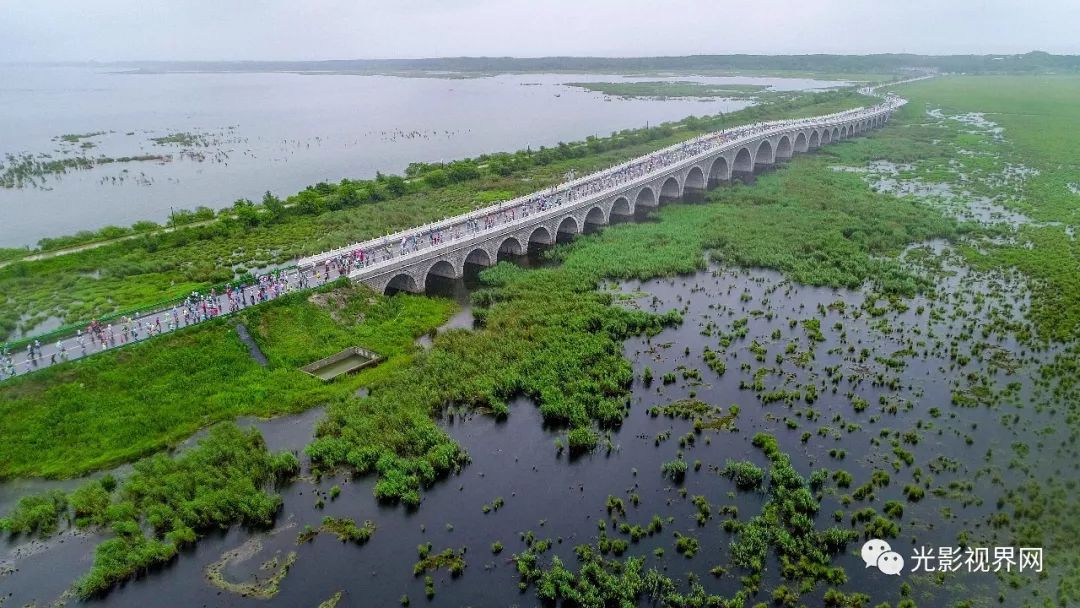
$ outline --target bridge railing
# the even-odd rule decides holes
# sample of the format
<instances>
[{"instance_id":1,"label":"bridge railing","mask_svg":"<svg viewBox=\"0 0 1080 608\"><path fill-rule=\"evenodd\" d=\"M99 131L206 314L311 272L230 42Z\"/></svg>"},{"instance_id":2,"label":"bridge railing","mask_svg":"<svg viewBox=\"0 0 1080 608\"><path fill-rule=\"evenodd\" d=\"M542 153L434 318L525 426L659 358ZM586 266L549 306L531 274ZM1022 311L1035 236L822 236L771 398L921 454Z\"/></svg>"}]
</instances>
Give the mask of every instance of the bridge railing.
<instances>
[{"instance_id":1,"label":"bridge railing","mask_svg":"<svg viewBox=\"0 0 1080 608\"><path fill-rule=\"evenodd\" d=\"M370 254L369 261L349 274L354 277L376 272L401 260L452 248L464 237L469 238L491 235L510 226L516 227L535 223L539 217L555 214L570 204L574 207L585 206L607 197L617 191L650 181L657 176L682 168L712 154L795 128L833 126L857 119L876 116L897 108L899 103L888 103L818 117L763 123L706 134L569 182L550 190L533 193L439 222L434 222L363 243L359 243L322 254L309 263L309 268L325 260L363 248ZM499 220L478 230L469 228L461 235L461 228L472 222L513 211L540 195L564 194L572 187L604 179L626 168L664 154L683 150L693 143L718 137L716 145L675 160L655 170L625 179L571 201L560 198L552 206L525 216L514 215L508 222ZM446 232L448 237L437 242L419 241L408 245L408 251L393 253L395 244L402 240L427 235L433 232ZM737 135L736 139L719 139L718 135ZM384 253L389 246L390 256Z\"/></svg>"}]
</instances>

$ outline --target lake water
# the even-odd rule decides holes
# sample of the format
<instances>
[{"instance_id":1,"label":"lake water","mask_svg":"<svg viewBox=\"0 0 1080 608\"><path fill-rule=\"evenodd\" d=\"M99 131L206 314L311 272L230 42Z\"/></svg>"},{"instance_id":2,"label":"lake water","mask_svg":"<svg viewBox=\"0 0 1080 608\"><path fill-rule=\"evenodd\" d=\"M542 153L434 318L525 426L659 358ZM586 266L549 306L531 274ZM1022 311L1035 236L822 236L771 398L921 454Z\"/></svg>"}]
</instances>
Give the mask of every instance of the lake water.
<instances>
[{"instance_id":1,"label":"lake water","mask_svg":"<svg viewBox=\"0 0 1080 608\"><path fill-rule=\"evenodd\" d=\"M745 99L617 99L564 84L577 81L617 81L622 77L573 74L508 75L467 79L284 73L219 74L197 73L126 74L85 67L5 67L0 67L0 163L10 165L7 155L60 158L81 154L89 157L170 156L172 160L116 163L41 178L36 185L0 189L0 248L33 245L39 238L143 220L166 221L172 208L225 207L242 197L258 200L267 189L284 197L316 182L373 177L377 171L400 174L410 162L451 160L491 152L535 148L687 117L733 111L751 103ZM810 79L681 77L672 80L769 85L776 90L805 90L845 84ZM192 141L159 144L151 140L173 134L191 134ZM73 142L60 141L62 134L103 134Z\"/></svg>"}]
</instances>

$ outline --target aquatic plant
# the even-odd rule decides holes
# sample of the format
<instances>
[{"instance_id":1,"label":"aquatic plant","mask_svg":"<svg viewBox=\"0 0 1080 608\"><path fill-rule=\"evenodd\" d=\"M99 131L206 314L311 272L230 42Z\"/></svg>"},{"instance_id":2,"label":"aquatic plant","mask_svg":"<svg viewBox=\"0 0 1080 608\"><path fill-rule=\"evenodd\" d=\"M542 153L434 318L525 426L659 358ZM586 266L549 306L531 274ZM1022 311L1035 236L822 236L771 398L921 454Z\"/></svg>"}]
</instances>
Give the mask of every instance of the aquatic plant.
<instances>
[{"instance_id":1,"label":"aquatic plant","mask_svg":"<svg viewBox=\"0 0 1080 608\"><path fill-rule=\"evenodd\" d=\"M749 461L736 461L728 460L723 468L719 473L735 482L736 486L742 490L750 490L760 488L764 481L765 477L764 471Z\"/></svg>"},{"instance_id":2,"label":"aquatic plant","mask_svg":"<svg viewBox=\"0 0 1080 608\"><path fill-rule=\"evenodd\" d=\"M465 549L456 552L452 549L448 548L439 553L433 554L429 552L422 556L418 562L414 565L413 572L416 577L427 572L437 570L445 567L450 574L455 577L460 576L463 572L466 565L464 555Z\"/></svg>"},{"instance_id":3,"label":"aquatic plant","mask_svg":"<svg viewBox=\"0 0 1080 608\"><path fill-rule=\"evenodd\" d=\"M58 519L67 512L69 503L68 497L62 491L53 490L42 494L29 495L20 498L12 512L5 517L0 519L0 532L6 531L11 534L34 534L49 535L58 528Z\"/></svg>"},{"instance_id":4,"label":"aquatic plant","mask_svg":"<svg viewBox=\"0 0 1080 608\"><path fill-rule=\"evenodd\" d=\"M328 516L322 520L322 530L336 535L337 539L342 542L352 542L360 544L367 542L375 532L376 528L375 523L370 520L365 520L362 525L358 526L354 520L347 518L336 518Z\"/></svg>"},{"instance_id":5,"label":"aquatic plant","mask_svg":"<svg viewBox=\"0 0 1080 608\"><path fill-rule=\"evenodd\" d=\"M661 471L664 476L676 482L680 482L684 479L688 467L686 461L680 458L679 459L668 461L662 464Z\"/></svg>"}]
</instances>

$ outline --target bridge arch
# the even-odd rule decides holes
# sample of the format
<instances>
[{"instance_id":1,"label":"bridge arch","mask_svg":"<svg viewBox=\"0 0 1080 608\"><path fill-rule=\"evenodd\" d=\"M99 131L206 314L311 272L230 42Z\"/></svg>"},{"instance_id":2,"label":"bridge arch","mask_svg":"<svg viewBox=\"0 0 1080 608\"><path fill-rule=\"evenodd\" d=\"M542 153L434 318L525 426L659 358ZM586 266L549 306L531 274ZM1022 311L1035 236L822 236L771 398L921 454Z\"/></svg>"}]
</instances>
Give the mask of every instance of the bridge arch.
<instances>
[{"instance_id":1,"label":"bridge arch","mask_svg":"<svg viewBox=\"0 0 1080 608\"><path fill-rule=\"evenodd\" d=\"M497 259L506 256L522 256L526 251L527 243L523 243L517 236L509 236L500 243L496 253Z\"/></svg>"},{"instance_id":2,"label":"bridge arch","mask_svg":"<svg viewBox=\"0 0 1080 608\"><path fill-rule=\"evenodd\" d=\"M655 193L651 187L645 186L640 190L636 196L634 206L635 210L643 207L650 208L658 206L658 201Z\"/></svg>"},{"instance_id":3,"label":"bridge arch","mask_svg":"<svg viewBox=\"0 0 1080 608\"><path fill-rule=\"evenodd\" d=\"M553 244L554 240L549 230L543 226L537 226L530 234L528 241L531 245L534 243L548 245Z\"/></svg>"},{"instance_id":4,"label":"bridge arch","mask_svg":"<svg viewBox=\"0 0 1080 608\"><path fill-rule=\"evenodd\" d=\"M688 191L700 192L706 190L706 180L703 172L701 168L697 166L693 166L688 172L684 181L683 189L684 194Z\"/></svg>"},{"instance_id":5,"label":"bridge arch","mask_svg":"<svg viewBox=\"0 0 1080 608\"><path fill-rule=\"evenodd\" d=\"M831 132L831 136L830 141L837 141L840 137L841 134L839 128L835 127L834 127Z\"/></svg>"},{"instance_id":6,"label":"bridge arch","mask_svg":"<svg viewBox=\"0 0 1080 608\"><path fill-rule=\"evenodd\" d=\"M480 266L491 266L494 262L491 257L491 255L485 248L475 248L467 254L464 260L464 264L470 264ZM511 238L506 240L512 240L516 248L518 245L516 239Z\"/></svg>"},{"instance_id":7,"label":"bridge arch","mask_svg":"<svg viewBox=\"0 0 1080 608\"><path fill-rule=\"evenodd\" d=\"M755 168L772 164L775 160L775 157L773 145L767 139L763 139L757 146L757 150L754 156L754 162Z\"/></svg>"},{"instance_id":8,"label":"bridge arch","mask_svg":"<svg viewBox=\"0 0 1080 608\"><path fill-rule=\"evenodd\" d=\"M708 182L710 186L712 186L730 179L730 168L727 159L723 156L718 156L713 162L710 169Z\"/></svg>"},{"instance_id":9,"label":"bridge arch","mask_svg":"<svg viewBox=\"0 0 1080 608\"><path fill-rule=\"evenodd\" d=\"M661 187L659 198L661 202L676 200L681 197L681 189L678 180L673 176L666 178Z\"/></svg>"},{"instance_id":10,"label":"bridge arch","mask_svg":"<svg viewBox=\"0 0 1080 608\"><path fill-rule=\"evenodd\" d=\"M822 133L821 137L821 141L822 145L828 144L832 142L832 130L826 128Z\"/></svg>"},{"instance_id":11,"label":"bridge arch","mask_svg":"<svg viewBox=\"0 0 1080 608\"><path fill-rule=\"evenodd\" d=\"M417 293L421 290L416 280L411 274L405 273L400 273L392 278L387 284L384 290L384 295L389 295L398 292L403 292Z\"/></svg>"},{"instance_id":12,"label":"bridge arch","mask_svg":"<svg viewBox=\"0 0 1080 608\"><path fill-rule=\"evenodd\" d=\"M577 220L572 216L567 216L562 219L557 228L557 233L572 234L576 234L580 231Z\"/></svg>"},{"instance_id":13,"label":"bridge arch","mask_svg":"<svg viewBox=\"0 0 1080 608\"><path fill-rule=\"evenodd\" d=\"M807 144L808 150L817 149L821 144L821 138L820 134L817 130L813 130L810 135Z\"/></svg>"},{"instance_id":14,"label":"bridge arch","mask_svg":"<svg viewBox=\"0 0 1080 608\"><path fill-rule=\"evenodd\" d=\"M585 217L584 223L587 227L592 226L597 227L602 226L608 223L608 219L603 209L598 206L593 206L588 212Z\"/></svg>"},{"instance_id":15,"label":"bridge arch","mask_svg":"<svg viewBox=\"0 0 1080 608\"><path fill-rule=\"evenodd\" d=\"M628 216L633 215L633 210L628 199L621 195L620 197L616 198L612 206L610 213L611 215Z\"/></svg>"},{"instance_id":16,"label":"bridge arch","mask_svg":"<svg viewBox=\"0 0 1080 608\"><path fill-rule=\"evenodd\" d=\"M804 132L800 132L796 135L793 146L794 152L802 153L807 152L809 148L806 134Z\"/></svg>"},{"instance_id":17,"label":"bridge arch","mask_svg":"<svg viewBox=\"0 0 1080 608\"><path fill-rule=\"evenodd\" d=\"M793 154L793 148L791 139L785 134L780 137L777 143L775 153L775 158L778 160L789 159Z\"/></svg>"},{"instance_id":18,"label":"bridge arch","mask_svg":"<svg viewBox=\"0 0 1080 608\"><path fill-rule=\"evenodd\" d=\"M426 286L428 277L435 276L453 279L461 277L462 273L450 260L439 260L430 265L424 274Z\"/></svg>"},{"instance_id":19,"label":"bridge arch","mask_svg":"<svg viewBox=\"0 0 1080 608\"><path fill-rule=\"evenodd\" d=\"M735 156L731 171L741 173L748 173L753 171L754 165L753 156L747 146L739 149Z\"/></svg>"}]
</instances>

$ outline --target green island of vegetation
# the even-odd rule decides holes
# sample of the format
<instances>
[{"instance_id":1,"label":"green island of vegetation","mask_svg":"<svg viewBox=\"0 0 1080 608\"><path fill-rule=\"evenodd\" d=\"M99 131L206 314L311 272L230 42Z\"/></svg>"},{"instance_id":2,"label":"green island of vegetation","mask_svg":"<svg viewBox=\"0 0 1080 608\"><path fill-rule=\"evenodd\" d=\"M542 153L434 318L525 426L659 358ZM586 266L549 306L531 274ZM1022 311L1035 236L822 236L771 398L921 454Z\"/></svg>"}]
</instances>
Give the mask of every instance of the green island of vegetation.
<instances>
[{"instance_id":1,"label":"green island of vegetation","mask_svg":"<svg viewBox=\"0 0 1080 608\"><path fill-rule=\"evenodd\" d=\"M640 97L651 98L693 97L714 98L752 97L767 92L770 86L764 85L740 84L708 84L690 81L637 81L633 82L572 82L567 85L610 96L630 98Z\"/></svg>"},{"instance_id":2,"label":"green island of vegetation","mask_svg":"<svg viewBox=\"0 0 1080 608\"><path fill-rule=\"evenodd\" d=\"M208 145L206 136L203 134L184 131L182 132L174 132L167 135L149 138L156 145L173 145L181 147L191 147Z\"/></svg>"},{"instance_id":3,"label":"green island of vegetation","mask_svg":"<svg viewBox=\"0 0 1080 608\"><path fill-rule=\"evenodd\" d=\"M75 144L86 143L83 140L91 139L106 134L106 131L98 131L94 132L64 134L53 139L67 143Z\"/></svg>"}]
</instances>

